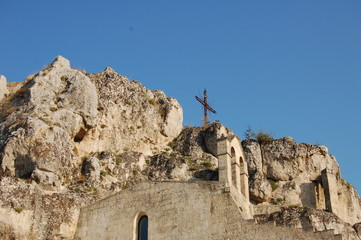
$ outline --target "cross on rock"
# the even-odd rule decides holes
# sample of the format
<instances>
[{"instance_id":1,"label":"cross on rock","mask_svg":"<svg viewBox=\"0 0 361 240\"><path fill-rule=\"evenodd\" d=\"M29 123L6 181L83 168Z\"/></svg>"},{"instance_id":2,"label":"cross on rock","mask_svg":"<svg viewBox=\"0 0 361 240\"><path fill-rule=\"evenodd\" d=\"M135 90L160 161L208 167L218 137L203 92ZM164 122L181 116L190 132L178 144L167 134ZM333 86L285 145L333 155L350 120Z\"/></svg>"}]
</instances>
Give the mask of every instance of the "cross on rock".
<instances>
[{"instance_id":1,"label":"cross on rock","mask_svg":"<svg viewBox=\"0 0 361 240\"><path fill-rule=\"evenodd\" d=\"M202 99L196 96L195 97L203 106L204 110L204 114L203 125L204 127L208 125L209 123L208 115L207 111L211 111L212 113L216 113L216 111L208 105L207 100L208 96L207 98L207 92L205 88L204 93L204 98Z\"/></svg>"}]
</instances>

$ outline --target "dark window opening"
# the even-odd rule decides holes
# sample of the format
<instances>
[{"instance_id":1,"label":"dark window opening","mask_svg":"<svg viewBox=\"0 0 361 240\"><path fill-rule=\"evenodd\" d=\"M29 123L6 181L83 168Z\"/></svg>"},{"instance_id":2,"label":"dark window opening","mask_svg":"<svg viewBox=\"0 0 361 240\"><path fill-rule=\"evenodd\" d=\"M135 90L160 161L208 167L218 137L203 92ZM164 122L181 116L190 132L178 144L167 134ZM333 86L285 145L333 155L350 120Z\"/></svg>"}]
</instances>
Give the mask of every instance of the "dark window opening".
<instances>
[{"instance_id":1,"label":"dark window opening","mask_svg":"<svg viewBox=\"0 0 361 240\"><path fill-rule=\"evenodd\" d=\"M139 219L138 226L138 240L148 240L148 218L147 216L143 216Z\"/></svg>"}]
</instances>

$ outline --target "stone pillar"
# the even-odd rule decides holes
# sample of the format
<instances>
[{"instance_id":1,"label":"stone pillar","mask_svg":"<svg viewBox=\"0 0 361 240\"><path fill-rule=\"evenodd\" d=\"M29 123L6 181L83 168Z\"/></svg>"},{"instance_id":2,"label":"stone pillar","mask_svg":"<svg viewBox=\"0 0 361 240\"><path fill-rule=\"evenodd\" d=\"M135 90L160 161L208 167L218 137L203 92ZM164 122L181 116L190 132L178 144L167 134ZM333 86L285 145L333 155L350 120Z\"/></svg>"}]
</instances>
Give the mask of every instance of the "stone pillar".
<instances>
[{"instance_id":1,"label":"stone pillar","mask_svg":"<svg viewBox=\"0 0 361 240\"><path fill-rule=\"evenodd\" d=\"M322 182L325 194L325 199L326 211L332 212L333 213L338 214L338 199L337 186L337 182L335 174L330 171L330 170L326 168L327 169L322 170L321 174Z\"/></svg>"},{"instance_id":2,"label":"stone pillar","mask_svg":"<svg viewBox=\"0 0 361 240\"><path fill-rule=\"evenodd\" d=\"M249 187L248 178L249 180L248 172L248 168L247 164L243 159L241 156L240 161L240 178L241 188L240 190L243 196L249 201Z\"/></svg>"},{"instance_id":3,"label":"stone pillar","mask_svg":"<svg viewBox=\"0 0 361 240\"><path fill-rule=\"evenodd\" d=\"M231 157L228 151L229 147L229 142L227 138L222 138L217 141L217 152L219 171L219 181L223 182L227 182L229 187L232 183L231 168Z\"/></svg>"},{"instance_id":4,"label":"stone pillar","mask_svg":"<svg viewBox=\"0 0 361 240\"><path fill-rule=\"evenodd\" d=\"M234 148L230 146L231 148L231 171L232 185L239 191L241 191L240 174L240 168L238 160L238 156Z\"/></svg>"},{"instance_id":5,"label":"stone pillar","mask_svg":"<svg viewBox=\"0 0 361 240\"><path fill-rule=\"evenodd\" d=\"M236 178L236 186L234 186L238 189L237 190L241 192L241 178L240 167L237 161L235 167L236 171L236 174L235 172Z\"/></svg>"},{"instance_id":6,"label":"stone pillar","mask_svg":"<svg viewBox=\"0 0 361 240\"><path fill-rule=\"evenodd\" d=\"M7 82L5 76L1 75L0 76L0 99L1 101L4 97L4 95L8 93L7 84Z\"/></svg>"}]
</instances>

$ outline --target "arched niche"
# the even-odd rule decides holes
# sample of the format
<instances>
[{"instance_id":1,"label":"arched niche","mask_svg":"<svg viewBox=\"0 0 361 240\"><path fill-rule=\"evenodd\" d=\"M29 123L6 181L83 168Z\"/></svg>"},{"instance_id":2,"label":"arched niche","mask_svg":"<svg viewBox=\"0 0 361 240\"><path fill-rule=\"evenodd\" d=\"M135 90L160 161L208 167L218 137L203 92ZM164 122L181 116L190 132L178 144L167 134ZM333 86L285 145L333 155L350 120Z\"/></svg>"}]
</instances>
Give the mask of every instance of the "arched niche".
<instances>
[{"instance_id":1,"label":"arched niche","mask_svg":"<svg viewBox=\"0 0 361 240\"><path fill-rule=\"evenodd\" d=\"M246 165L242 157L239 157L240 169L240 176L241 174L240 181L240 190L243 196L247 196L248 186L248 176L247 172Z\"/></svg>"},{"instance_id":2,"label":"arched niche","mask_svg":"<svg viewBox=\"0 0 361 240\"><path fill-rule=\"evenodd\" d=\"M232 185L237 188L237 166L236 153L234 148L232 146L231 148L231 171Z\"/></svg>"}]
</instances>

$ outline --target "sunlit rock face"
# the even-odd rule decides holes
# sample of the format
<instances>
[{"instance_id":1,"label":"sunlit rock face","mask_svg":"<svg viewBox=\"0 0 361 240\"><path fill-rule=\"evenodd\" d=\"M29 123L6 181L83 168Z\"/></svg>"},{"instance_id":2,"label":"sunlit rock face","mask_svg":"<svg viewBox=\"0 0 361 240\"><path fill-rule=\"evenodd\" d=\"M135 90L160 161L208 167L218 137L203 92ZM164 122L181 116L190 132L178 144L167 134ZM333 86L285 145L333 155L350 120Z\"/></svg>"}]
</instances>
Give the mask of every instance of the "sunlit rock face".
<instances>
[{"instance_id":1,"label":"sunlit rock face","mask_svg":"<svg viewBox=\"0 0 361 240\"><path fill-rule=\"evenodd\" d=\"M300 206L326 210L326 205L322 180L322 171L326 169L335 176L336 181L333 189L337 195L337 205L335 208L338 216L346 222L353 224L361 221L361 206L359 197L355 189L342 178L340 173L340 169L335 157L329 154L328 150L325 146L297 143L290 137L283 138L269 141L260 144L255 140L246 140L242 143L247 162L248 162L250 178L250 196L252 201L261 210L263 205L265 210L268 205L274 205L278 207Z\"/></svg>"},{"instance_id":2,"label":"sunlit rock face","mask_svg":"<svg viewBox=\"0 0 361 240\"><path fill-rule=\"evenodd\" d=\"M5 76L1 75L0 76L0 99L1 101L8 92L7 86L7 82Z\"/></svg>"},{"instance_id":3,"label":"sunlit rock face","mask_svg":"<svg viewBox=\"0 0 361 240\"><path fill-rule=\"evenodd\" d=\"M69 60L59 56L48 66L35 75L31 75L22 82L6 83L6 77L0 76L0 239L74 239L80 208L88 205L144 181L180 181L185 184L190 181L219 181L218 169L219 165L217 143L219 139L234 136L234 132L217 122L207 127L182 127L183 110L175 98L167 97L162 90L150 91L138 82L129 80L108 67L101 73L89 73L71 67ZM255 140L246 140L241 143L248 165L250 198L259 222L274 222L281 225L320 231L331 230L345 235L347 239L356 239L360 236L361 208L360 199L355 189L341 177L340 170L335 158L329 154L326 147L295 142L291 137L259 143ZM324 191L330 187L338 203L332 206L335 212L328 212ZM334 180L330 186L325 185L325 171Z\"/></svg>"},{"instance_id":4,"label":"sunlit rock face","mask_svg":"<svg viewBox=\"0 0 361 240\"><path fill-rule=\"evenodd\" d=\"M59 56L47 67L36 75L28 77L21 87L15 92L9 100L2 117L2 126L4 130L2 169L8 169L15 175L21 177L29 177L35 169L58 175L59 179L73 176L72 170L79 166L81 157L101 151L120 153L130 150L149 155L163 147L180 133L182 126L182 109L177 101L173 98L168 97L161 91L150 91L139 83L130 81L109 68L99 74L87 74L82 71L71 68L68 60Z\"/></svg>"},{"instance_id":5,"label":"sunlit rock face","mask_svg":"<svg viewBox=\"0 0 361 240\"><path fill-rule=\"evenodd\" d=\"M147 89L141 84L118 74L112 68L106 68L104 72L92 74L71 67L69 60L59 56L48 66L36 74L28 77L22 82L7 84L5 76L0 76L0 95L1 105L0 118L1 182L1 202L5 212L18 210L24 221L15 221L16 212L6 219L2 219L3 229L11 236L15 236L19 239L27 239L36 236L37 239L71 239L74 232L79 207L92 201L106 196L147 178L142 172L145 164L145 156L153 155L166 147L182 130L183 111L176 99L167 96L160 90L152 91ZM47 216L52 216L52 221L47 221ZM27 224L22 224L26 219Z\"/></svg>"}]
</instances>

